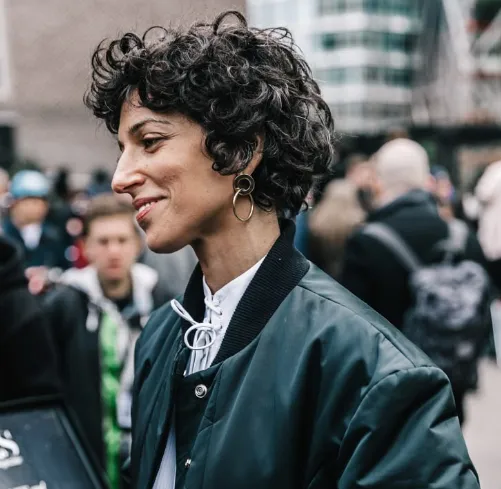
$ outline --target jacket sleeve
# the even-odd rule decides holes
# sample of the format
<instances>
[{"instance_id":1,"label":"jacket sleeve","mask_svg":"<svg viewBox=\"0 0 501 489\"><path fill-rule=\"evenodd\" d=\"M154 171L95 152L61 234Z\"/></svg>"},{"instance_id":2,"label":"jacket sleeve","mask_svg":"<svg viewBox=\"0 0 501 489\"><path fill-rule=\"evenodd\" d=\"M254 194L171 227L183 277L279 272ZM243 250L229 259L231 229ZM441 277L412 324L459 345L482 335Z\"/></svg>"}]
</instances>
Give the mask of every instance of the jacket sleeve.
<instances>
[{"instance_id":1,"label":"jacket sleeve","mask_svg":"<svg viewBox=\"0 0 501 489\"><path fill-rule=\"evenodd\" d=\"M138 457L135 456L135 448L139 440L138 430L141 428L138 424L137 401L140 389L144 379L143 374L144 370L147 370L141 359L141 351L143 342L148 335L149 329L144 328L136 343L134 349L134 378L132 390L131 426L132 446L130 455L122 468L121 474L123 487L125 489L136 487ZM148 323L152 321L158 315L156 310L151 315Z\"/></svg>"},{"instance_id":2,"label":"jacket sleeve","mask_svg":"<svg viewBox=\"0 0 501 489\"><path fill-rule=\"evenodd\" d=\"M47 394L56 394L60 392L60 382L57 369L54 344L47 318L39 304L37 298L32 296L25 287L20 287L3 295L0 301L0 317L6 322L2 324L0 347L0 401Z\"/></svg>"},{"instance_id":3,"label":"jacket sleeve","mask_svg":"<svg viewBox=\"0 0 501 489\"><path fill-rule=\"evenodd\" d=\"M369 489L479 489L478 477L469 457L456 415L451 389L445 374L435 367L417 367L394 373L384 378L368 391L349 422L341 447L336 465L338 483L331 486L340 489L364 488Z\"/></svg>"},{"instance_id":4,"label":"jacket sleeve","mask_svg":"<svg viewBox=\"0 0 501 489\"><path fill-rule=\"evenodd\" d=\"M44 309L49 320L51 332L54 339L57 367L60 375L65 367L64 358L68 340L71 336L78 321L85 321L87 316L81 317L82 313L87 313L79 306L81 301L79 292L68 286L62 285L56 287L48 292L43 298Z\"/></svg>"}]
</instances>

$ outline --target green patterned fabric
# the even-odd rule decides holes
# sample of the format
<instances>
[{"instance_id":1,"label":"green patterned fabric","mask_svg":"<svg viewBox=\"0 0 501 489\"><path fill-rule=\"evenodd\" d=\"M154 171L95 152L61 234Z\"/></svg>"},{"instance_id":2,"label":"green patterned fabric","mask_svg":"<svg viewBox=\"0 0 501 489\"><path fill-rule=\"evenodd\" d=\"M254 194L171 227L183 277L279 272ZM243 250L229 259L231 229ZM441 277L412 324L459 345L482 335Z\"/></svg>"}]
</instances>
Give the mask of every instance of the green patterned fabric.
<instances>
[{"instance_id":1,"label":"green patterned fabric","mask_svg":"<svg viewBox=\"0 0 501 489\"><path fill-rule=\"evenodd\" d=\"M118 489L120 481L120 462L119 457L121 437L121 431L118 425L117 416L117 407L116 402L120 388L120 377L122 366L118 356L117 347L117 337L118 325L108 313L103 312L100 328L101 364L101 390L103 410L103 431L106 455L106 467L111 489Z\"/></svg>"}]
</instances>

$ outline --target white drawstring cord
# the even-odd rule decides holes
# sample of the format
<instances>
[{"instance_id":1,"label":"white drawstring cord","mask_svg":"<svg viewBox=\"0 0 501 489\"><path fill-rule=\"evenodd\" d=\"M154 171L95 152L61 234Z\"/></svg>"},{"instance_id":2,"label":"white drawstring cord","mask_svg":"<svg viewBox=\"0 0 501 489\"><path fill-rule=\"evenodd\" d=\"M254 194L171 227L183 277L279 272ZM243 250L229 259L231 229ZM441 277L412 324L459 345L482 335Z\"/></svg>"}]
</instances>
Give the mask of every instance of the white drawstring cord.
<instances>
[{"instance_id":1,"label":"white drawstring cord","mask_svg":"<svg viewBox=\"0 0 501 489\"><path fill-rule=\"evenodd\" d=\"M214 325L208 322L197 323L180 303L176 300L172 300L171 305L173 309L180 317L184 319L192 325L186 332L184 336L184 342L187 347L193 351L189 360L188 367L185 374L190 374L208 368L210 355L210 348L215 342L217 338L217 332L223 327L219 325ZM221 315L222 313L221 309L205 298L205 304L208 309L216 314ZM189 336L192 331L195 331L192 345L189 341Z\"/></svg>"},{"instance_id":2,"label":"white drawstring cord","mask_svg":"<svg viewBox=\"0 0 501 489\"><path fill-rule=\"evenodd\" d=\"M172 299L171 304L174 311L182 318L192 325L186 332L184 336L185 345L192 350L203 350L213 345L216 340L217 336L216 332L221 329L221 325L216 325L206 322L197 323L193 318L179 302L175 299ZM212 311L221 316L221 310L205 297L205 305ZM189 334L194 331L196 332L193 340L193 344L190 344L189 339Z\"/></svg>"}]
</instances>

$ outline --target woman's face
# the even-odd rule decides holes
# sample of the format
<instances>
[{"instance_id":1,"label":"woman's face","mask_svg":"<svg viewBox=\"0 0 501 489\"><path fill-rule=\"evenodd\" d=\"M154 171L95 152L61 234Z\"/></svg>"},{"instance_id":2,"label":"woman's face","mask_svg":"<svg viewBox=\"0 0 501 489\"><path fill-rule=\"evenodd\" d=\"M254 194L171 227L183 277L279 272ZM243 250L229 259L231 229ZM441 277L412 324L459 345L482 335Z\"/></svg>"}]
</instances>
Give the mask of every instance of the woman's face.
<instances>
[{"instance_id":1,"label":"woman's face","mask_svg":"<svg viewBox=\"0 0 501 489\"><path fill-rule=\"evenodd\" d=\"M180 114L160 114L138 105L136 95L124 103L121 113L118 135L119 145L121 152L111 186L115 192L129 194L137 211L136 219L144 231L149 248L156 252L172 252L212 234L232 218L233 176L222 176L211 168L213 163L204 153L204 135L201 127Z\"/></svg>"}]
</instances>

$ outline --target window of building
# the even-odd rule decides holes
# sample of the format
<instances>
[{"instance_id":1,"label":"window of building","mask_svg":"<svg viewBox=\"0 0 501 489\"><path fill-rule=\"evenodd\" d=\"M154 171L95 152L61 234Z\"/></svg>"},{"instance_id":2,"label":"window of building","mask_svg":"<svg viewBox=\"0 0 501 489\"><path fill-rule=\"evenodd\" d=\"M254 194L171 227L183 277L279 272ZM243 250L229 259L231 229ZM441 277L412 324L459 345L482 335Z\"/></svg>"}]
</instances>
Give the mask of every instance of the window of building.
<instances>
[{"instance_id":1,"label":"window of building","mask_svg":"<svg viewBox=\"0 0 501 489\"><path fill-rule=\"evenodd\" d=\"M337 12L337 1L335 0L318 0L318 10L319 14L323 15L327 15L332 14Z\"/></svg>"},{"instance_id":2,"label":"window of building","mask_svg":"<svg viewBox=\"0 0 501 489\"><path fill-rule=\"evenodd\" d=\"M364 47L368 49L379 49L387 52L392 51L404 52L409 53L414 49L416 39L416 35L387 32L368 31L355 31L341 32L325 33L318 35L315 43L322 49L328 51L352 47Z\"/></svg>"},{"instance_id":3,"label":"window of building","mask_svg":"<svg viewBox=\"0 0 501 489\"><path fill-rule=\"evenodd\" d=\"M381 12L382 8L382 3L385 3L378 0L365 0L364 5L364 10L369 13L377 13Z\"/></svg>"},{"instance_id":4,"label":"window of building","mask_svg":"<svg viewBox=\"0 0 501 489\"><path fill-rule=\"evenodd\" d=\"M362 10L367 13L385 15L402 15L408 17L416 17L419 13L419 0L387 0L383 1L379 0L317 0L318 12L321 15L329 15L343 13L349 11L358 11Z\"/></svg>"},{"instance_id":5,"label":"window of building","mask_svg":"<svg viewBox=\"0 0 501 489\"><path fill-rule=\"evenodd\" d=\"M320 15L328 15L344 13L348 11L352 11L357 0L317 0L317 10Z\"/></svg>"},{"instance_id":6,"label":"window of building","mask_svg":"<svg viewBox=\"0 0 501 489\"><path fill-rule=\"evenodd\" d=\"M329 34L323 34L320 36L320 44L323 49L327 50L331 50L336 48L337 46L337 38L336 34L332 33L327 33Z\"/></svg>"},{"instance_id":7,"label":"window of building","mask_svg":"<svg viewBox=\"0 0 501 489\"><path fill-rule=\"evenodd\" d=\"M316 76L319 81L335 85L351 84L355 85L360 84L365 84L372 85L381 84L403 88L412 86L412 68L398 69L381 66L359 66L357 67L349 67L321 69L316 71Z\"/></svg>"},{"instance_id":8,"label":"window of building","mask_svg":"<svg viewBox=\"0 0 501 489\"><path fill-rule=\"evenodd\" d=\"M374 66L368 66L367 69L366 79L370 82L375 82L379 81L379 75L378 68Z\"/></svg>"}]
</instances>

